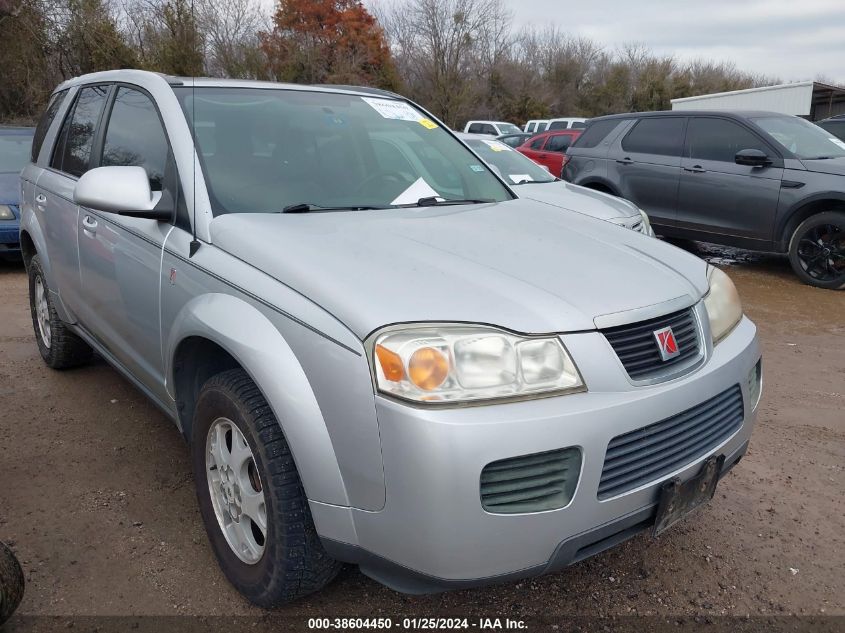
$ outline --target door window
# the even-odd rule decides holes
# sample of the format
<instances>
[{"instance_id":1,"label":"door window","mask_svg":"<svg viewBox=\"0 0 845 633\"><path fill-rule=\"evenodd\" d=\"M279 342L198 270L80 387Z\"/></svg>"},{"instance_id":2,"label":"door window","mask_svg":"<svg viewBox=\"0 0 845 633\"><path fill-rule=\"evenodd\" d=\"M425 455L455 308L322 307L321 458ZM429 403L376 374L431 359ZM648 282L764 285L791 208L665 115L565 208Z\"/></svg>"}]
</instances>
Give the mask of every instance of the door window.
<instances>
[{"instance_id":1,"label":"door window","mask_svg":"<svg viewBox=\"0 0 845 633\"><path fill-rule=\"evenodd\" d=\"M474 123L469 126L468 132L471 133L475 134L482 133L483 126L478 123Z\"/></svg>"},{"instance_id":2,"label":"door window","mask_svg":"<svg viewBox=\"0 0 845 633\"><path fill-rule=\"evenodd\" d=\"M736 153L744 149L756 149L771 155L771 150L753 133L737 123L726 119L712 118L691 118L686 135L686 149L685 156L694 159L734 163Z\"/></svg>"},{"instance_id":3,"label":"door window","mask_svg":"<svg viewBox=\"0 0 845 633\"><path fill-rule=\"evenodd\" d=\"M168 160L169 150L166 134L156 109L150 98L140 91L125 87L120 87L116 95L106 131L101 162L101 166L140 166L146 170L152 190L161 192Z\"/></svg>"},{"instance_id":4,"label":"door window","mask_svg":"<svg viewBox=\"0 0 845 633\"><path fill-rule=\"evenodd\" d=\"M44 113L38 123L33 138L31 152L31 160L33 163L37 162L38 156L42 145L48 131L68 91L64 90L53 95Z\"/></svg>"},{"instance_id":5,"label":"door window","mask_svg":"<svg viewBox=\"0 0 845 633\"><path fill-rule=\"evenodd\" d=\"M568 122L564 120L565 121L553 121L547 126L547 130L552 130L567 129L568 125Z\"/></svg>"},{"instance_id":6,"label":"door window","mask_svg":"<svg viewBox=\"0 0 845 633\"><path fill-rule=\"evenodd\" d=\"M51 165L55 169L78 177L88 171L95 130L103 108L108 90L108 86L93 86L84 88L80 92L72 112L65 120L55 148Z\"/></svg>"},{"instance_id":7,"label":"door window","mask_svg":"<svg viewBox=\"0 0 845 633\"><path fill-rule=\"evenodd\" d=\"M483 133L485 134L494 135L498 135L498 132L495 127L489 124L485 124L483 127Z\"/></svg>"},{"instance_id":8,"label":"door window","mask_svg":"<svg viewBox=\"0 0 845 633\"><path fill-rule=\"evenodd\" d=\"M548 141L546 148L547 151L558 152L563 153L572 144L572 136L567 134L558 134L560 135L551 136Z\"/></svg>"},{"instance_id":9,"label":"door window","mask_svg":"<svg viewBox=\"0 0 845 633\"><path fill-rule=\"evenodd\" d=\"M622 141L622 147L624 151L634 153L652 154L670 156L680 156L683 142L684 126L685 119L681 117L648 117L640 120Z\"/></svg>"},{"instance_id":10,"label":"door window","mask_svg":"<svg viewBox=\"0 0 845 633\"><path fill-rule=\"evenodd\" d=\"M536 150L541 150L546 139L546 137L541 136L534 139L531 143L530 148Z\"/></svg>"}]
</instances>

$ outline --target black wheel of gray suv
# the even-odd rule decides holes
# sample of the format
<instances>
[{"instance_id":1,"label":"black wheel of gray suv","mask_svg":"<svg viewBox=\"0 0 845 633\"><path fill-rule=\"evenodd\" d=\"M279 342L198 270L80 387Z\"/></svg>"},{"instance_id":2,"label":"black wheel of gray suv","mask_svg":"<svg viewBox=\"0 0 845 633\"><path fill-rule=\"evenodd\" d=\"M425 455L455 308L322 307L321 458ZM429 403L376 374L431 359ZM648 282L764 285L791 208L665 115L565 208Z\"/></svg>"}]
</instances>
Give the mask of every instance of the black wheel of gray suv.
<instances>
[{"instance_id":1,"label":"black wheel of gray suv","mask_svg":"<svg viewBox=\"0 0 845 633\"><path fill-rule=\"evenodd\" d=\"M62 369L80 365L90 360L93 354L91 347L74 333L69 328L58 316L55 310L39 256L35 254L29 262L27 268L29 280L29 296L33 327L38 348L44 362L53 369Z\"/></svg>"},{"instance_id":2,"label":"black wheel of gray suv","mask_svg":"<svg viewBox=\"0 0 845 633\"><path fill-rule=\"evenodd\" d=\"M800 279L806 283L820 288L840 290L845 288L845 211L831 211L812 216L800 224L795 231L790 242L789 259L794 271Z\"/></svg>"},{"instance_id":3,"label":"black wheel of gray suv","mask_svg":"<svg viewBox=\"0 0 845 633\"><path fill-rule=\"evenodd\" d=\"M24 576L20 565L11 550L0 541L0 627L6 622L19 605L23 597L25 586Z\"/></svg>"},{"instance_id":4,"label":"black wheel of gray suv","mask_svg":"<svg viewBox=\"0 0 845 633\"><path fill-rule=\"evenodd\" d=\"M213 376L203 385L198 399L192 432L192 461L199 506L214 553L227 579L250 601L262 607L279 606L322 588L335 577L342 565L327 555L316 532L303 487L279 423L257 386L242 369L232 369Z\"/></svg>"}]
</instances>

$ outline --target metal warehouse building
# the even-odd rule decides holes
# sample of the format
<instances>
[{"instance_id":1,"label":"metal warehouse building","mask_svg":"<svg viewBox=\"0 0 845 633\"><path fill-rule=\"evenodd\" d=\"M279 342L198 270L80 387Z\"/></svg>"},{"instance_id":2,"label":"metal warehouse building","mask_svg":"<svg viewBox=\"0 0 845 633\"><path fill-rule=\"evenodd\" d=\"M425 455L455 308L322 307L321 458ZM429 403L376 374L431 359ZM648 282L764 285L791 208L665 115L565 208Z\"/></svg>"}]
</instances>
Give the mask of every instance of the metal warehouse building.
<instances>
[{"instance_id":1,"label":"metal warehouse building","mask_svg":"<svg viewBox=\"0 0 845 633\"><path fill-rule=\"evenodd\" d=\"M763 110L801 116L812 121L818 121L837 114L845 114L845 88L812 81L778 85L675 99L671 100L673 110Z\"/></svg>"}]
</instances>

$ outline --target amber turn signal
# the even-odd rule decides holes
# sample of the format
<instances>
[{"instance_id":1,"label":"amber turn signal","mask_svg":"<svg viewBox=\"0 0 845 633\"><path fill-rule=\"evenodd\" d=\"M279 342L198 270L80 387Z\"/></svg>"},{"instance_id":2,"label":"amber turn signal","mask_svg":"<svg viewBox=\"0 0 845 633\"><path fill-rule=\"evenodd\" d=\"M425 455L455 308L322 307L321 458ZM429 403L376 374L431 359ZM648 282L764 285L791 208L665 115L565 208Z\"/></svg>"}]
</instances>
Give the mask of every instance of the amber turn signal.
<instances>
[{"instance_id":1,"label":"amber turn signal","mask_svg":"<svg viewBox=\"0 0 845 633\"><path fill-rule=\"evenodd\" d=\"M381 345L377 345L375 351L382 369L384 375L387 380L397 382L401 380L405 377L405 372L401 357L397 354Z\"/></svg>"}]
</instances>

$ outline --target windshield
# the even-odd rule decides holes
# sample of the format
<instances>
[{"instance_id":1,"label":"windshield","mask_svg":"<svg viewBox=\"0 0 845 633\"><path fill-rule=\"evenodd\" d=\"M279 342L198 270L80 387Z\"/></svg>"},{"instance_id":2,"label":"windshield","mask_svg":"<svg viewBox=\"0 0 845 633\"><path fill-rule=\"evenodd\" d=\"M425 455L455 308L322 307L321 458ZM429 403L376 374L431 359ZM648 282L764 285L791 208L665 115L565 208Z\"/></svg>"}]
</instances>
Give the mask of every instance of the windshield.
<instances>
[{"instance_id":1,"label":"windshield","mask_svg":"<svg viewBox=\"0 0 845 633\"><path fill-rule=\"evenodd\" d=\"M403 100L326 92L252 88L208 88L174 88L189 121L194 120L195 136L215 214L228 213L277 212L298 205L335 208L387 207L415 203L424 199L505 201L513 196L479 160L446 131Z\"/></svg>"},{"instance_id":2,"label":"windshield","mask_svg":"<svg viewBox=\"0 0 845 633\"><path fill-rule=\"evenodd\" d=\"M513 124L509 123L498 123L497 125L499 129L501 134L507 134L523 132L520 128Z\"/></svg>"},{"instance_id":3,"label":"windshield","mask_svg":"<svg viewBox=\"0 0 845 633\"><path fill-rule=\"evenodd\" d=\"M845 157L845 143L828 132L817 126L803 119L796 117L757 117L752 119L758 126L770 134L778 143L801 159L823 159Z\"/></svg>"},{"instance_id":4,"label":"windshield","mask_svg":"<svg viewBox=\"0 0 845 633\"><path fill-rule=\"evenodd\" d=\"M29 161L30 157L32 142L32 131L14 131L10 133L0 130L0 172L20 172Z\"/></svg>"},{"instance_id":5,"label":"windshield","mask_svg":"<svg viewBox=\"0 0 845 633\"><path fill-rule=\"evenodd\" d=\"M502 142L496 140L476 139L465 139L466 144L495 170L509 184L516 185L531 182L552 182L556 180L549 172L519 152Z\"/></svg>"}]
</instances>

